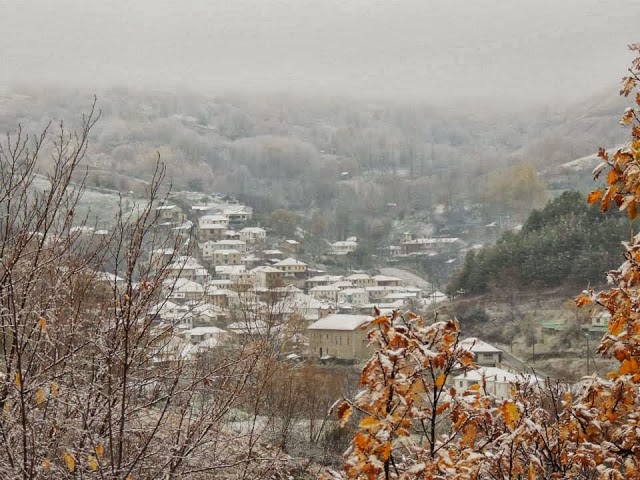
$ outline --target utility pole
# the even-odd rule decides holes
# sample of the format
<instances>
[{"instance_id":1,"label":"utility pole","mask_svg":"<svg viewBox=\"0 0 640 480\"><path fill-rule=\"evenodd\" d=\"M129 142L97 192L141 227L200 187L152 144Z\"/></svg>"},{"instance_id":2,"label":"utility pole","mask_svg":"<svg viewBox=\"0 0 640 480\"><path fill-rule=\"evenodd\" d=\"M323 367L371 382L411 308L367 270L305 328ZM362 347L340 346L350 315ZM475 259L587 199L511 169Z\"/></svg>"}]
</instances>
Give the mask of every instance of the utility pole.
<instances>
[{"instance_id":1,"label":"utility pole","mask_svg":"<svg viewBox=\"0 0 640 480\"><path fill-rule=\"evenodd\" d=\"M589 333L588 331L583 334L586 338L586 362L587 376L591 375L590 374L589 355L590 351L589 340Z\"/></svg>"}]
</instances>

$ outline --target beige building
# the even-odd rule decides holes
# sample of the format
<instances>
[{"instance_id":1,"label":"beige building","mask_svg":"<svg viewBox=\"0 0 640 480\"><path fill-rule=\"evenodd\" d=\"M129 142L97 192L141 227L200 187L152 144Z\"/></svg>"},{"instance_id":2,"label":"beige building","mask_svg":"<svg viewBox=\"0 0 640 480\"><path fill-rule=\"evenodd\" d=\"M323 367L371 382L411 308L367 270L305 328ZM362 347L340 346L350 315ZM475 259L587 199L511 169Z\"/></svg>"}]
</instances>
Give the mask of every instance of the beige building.
<instances>
[{"instance_id":1,"label":"beige building","mask_svg":"<svg viewBox=\"0 0 640 480\"><path fill-rule=\"evenodd\" d=\"M257 287L269 289L282 286L284 285L284 272L273 267L267 266L259 266L250 271L255 275Z\"/></svg>"},{"instance_id":2,"label":"beige building","mask_svg":"<svg viewBox=\"0 0 640 480\"><path fill-rule=\"evenodd\" d=\"M225 234L228 228L223 225L217 224L210 224L208 225L202 225L198 227L197 234L198 241L204 243L210 241L217 241L225 238Z\"/></svg>"},{"instance_id":3,"label":"beige building","mask_svg":"<svg viewBox=\"0 0 640 480\"><path fill-rule=\"evenodd\" d=\"M370 316L361 315L331 314L317 321L308 327L308 332L311 357L322 358L332 357L345 360L363 360L369 358L373 352L373 348L368 346L367 331L360 328L374 319Z\"/></svg>"},{"instance_id":4,"label":"beige building","mask_svg":"<svg viewBox=\"0 0 640 480\"><path fill-rule=\"evenodd\" d=\"M353 285L358 288L364 288L369 287L377 285L376 284L373 278L366 274L358 273L347 276L343 279L346 281L352 282Z\"/></svg>"},{"instance_id":5,"label":"beige building","mask_svg":"<svg viewBox=\"0 0 640 480\"><path fill-rule=\"evenodd\" d=\"M239 251L232 249L228 249L226 250L216 250L213 252L212 259L213 264L217 266L220 265L241 265L241 254Z\"/></svg>"},{"instance_id":6,"label":"beige building","mask_svg":"<svg viewBox=\"0 0 640 480\"><path fill-rule=\"evenodd\" d=\"M285 273L285 276L306 274L307 270L307 264L290 257L286 259L279 261L272 266L281 270Z\"/></svg>"}]
</instances>

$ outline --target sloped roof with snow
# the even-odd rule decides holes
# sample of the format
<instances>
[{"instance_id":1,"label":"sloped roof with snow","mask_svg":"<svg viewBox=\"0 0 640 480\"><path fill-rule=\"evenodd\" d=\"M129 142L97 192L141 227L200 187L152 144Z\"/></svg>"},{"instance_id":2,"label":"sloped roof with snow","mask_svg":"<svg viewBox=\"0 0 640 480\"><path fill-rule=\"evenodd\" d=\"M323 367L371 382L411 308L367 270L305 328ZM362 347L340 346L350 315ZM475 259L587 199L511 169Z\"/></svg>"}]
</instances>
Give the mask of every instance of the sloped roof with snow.
<instances>
[{"instance_id":1,"label":"sloped roof with snow","mask_svg":"<svg viewBox=\"0 0 640 480\"><path fill-rule=\"evenodd\" d=\"M293 258L289 257L274 264L274 266L278 267L279 266L307 266L307 264Z\"/></svg>"},{"instance_id":2,"label":"sloped roof with snow","mask_svg":"<svg viewBox=\"0 0 640 480\"><path fill-rule=\"evenodd\" d=\"M371 316L363 315L339 314L331 314L315 322L307 328L311 330L337 330L352 331L369 322L375 319Z\"/></svg>"},{"instance_id":3,"label":"sloped roof with snow","mask_svg":"<svg viewBox=\"0 0 640 480\"><path fill-rule=\"evenodd\" d=\"M466 348L470 351L474 353L499 353L502 351L497 348L475 337L470 337L464 339L459 342L460 346L462 346Z\"/></svg>"}]
</instances>

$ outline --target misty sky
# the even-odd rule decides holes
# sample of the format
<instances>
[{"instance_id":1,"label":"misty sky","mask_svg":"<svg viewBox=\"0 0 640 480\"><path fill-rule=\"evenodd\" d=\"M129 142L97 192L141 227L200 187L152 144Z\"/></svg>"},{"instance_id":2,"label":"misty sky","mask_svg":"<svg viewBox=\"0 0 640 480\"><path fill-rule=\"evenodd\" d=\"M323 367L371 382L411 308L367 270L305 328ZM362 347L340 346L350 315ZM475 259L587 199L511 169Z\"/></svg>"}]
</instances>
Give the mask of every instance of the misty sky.
<instances>
[{"instance_id":1,"label":"misty sky","mask_svg":"<svg viewBox=\"0 0 640 480\"><path fill-rule=\"evenodd\" d=\"M640 12L640 2L613 0L185 0L0 0L0 82L61 83L96 89L114 84L159 89L186 87L212 93L222 90L263 91L413 97L441 102L445 99L495 99L507 103L519 98L527 102L556 102L559 98L576 99L616 86L632 56L625 46L640 39L636 30Z\"/></svg>"}]
</instances>

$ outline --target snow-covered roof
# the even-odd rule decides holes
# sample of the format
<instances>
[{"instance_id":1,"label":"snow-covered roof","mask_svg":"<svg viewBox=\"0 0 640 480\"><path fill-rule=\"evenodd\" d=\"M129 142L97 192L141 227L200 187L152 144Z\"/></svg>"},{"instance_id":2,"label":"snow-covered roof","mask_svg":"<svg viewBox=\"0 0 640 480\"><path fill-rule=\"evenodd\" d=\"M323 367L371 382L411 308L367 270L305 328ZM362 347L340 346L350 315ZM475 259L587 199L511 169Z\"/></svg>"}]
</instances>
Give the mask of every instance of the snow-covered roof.
<instances>
[{"instance_id":1,"label":"snow-covered roof","mask_svg":"<svg viewBox=\"0 0 640 480\"><path fill-rule=\"evenodd\" d=\"M474 370L470 370L455 376L454 379L463 379L480 382L484 376L486 382L503 383L511 383L525 381L529 383L542 380L532 374L517 374L495 367L480 367Z\"/></svg>"},{"instance_id":2,"label":"snow-covered roof","mask_svg":"<svg viewBox=\"0 0 640 480\"><path fill-rule=\"evenodd\" d=\"M293 258L290 257L288 258L280 261L273 265L276 267L281 266L307 266L307 264Z\"/></svg>"},{"instance_id":3,"label":"snow-covered roof","mask_svg":"<svg viewBox=\"0 0 640 480\"><path fill-rule=\"evenodd\" d=\"M213 326L198 326L200 327L195 327L191 329L184 332L187 335L193 336L198 335L203 335L207 334L214 335L221 335L226 333L226 331L217 327Z\"/></svg>"},{"instance_id":4,"label":"snow-covered roof","mask_svg":"<svg viewBox=\"0 0 640 480\"><path fill-rule=\"evenodd\" d=\"M233 249L218 249L213 251L214 256L215 255L221 255L225 256L232 255L240 255L240 251Z\"/></svg>"},{"instance_id":5,"label":"snow-covered roof","mask_svg":"<svg viewBox=\"0 0 640 480\"><path fill-rule=\"evenodd\" d=\"M347 295L358 294L365 294L368 292L363 288L349 288L342 290L342 293Z\"/></svg>"},{"instance_id":6,"label":"snow-covered roof","mask_svg":"<svg viewBox=\"0 0 640 480\"><path fill-rule=\"evenodd\" d=\"M200 226L199 224L199 229L204 230L223 230L221 229L227 230L228 227L224 225L220 224L201 224Z\"/></svg>"},{"instance_id":7,"label":"snow-covered roof","mask_svg":"<svg viewBox=\"0 0 640 480\"><path fill-rule=\"evenodd\" d=\"M370 280L371 278L368 274L358 273L354 274L352 274L346 277L345 276L345 280L351 281L362 280Z\"/></svg>"},{"instance_id":8,"label":"snow-covered roof","mask_svg":"<svg viewBox=\"0 0 640 480\"><path fill-rule=\"evenodd\" d=\"M356 329L368 322L372 321L374 319L372 316L362 315L340 314L331 314L315 322L307 328L313 330L342 330L351 331Z\"/></svg>"},{"instance_id":9,"label":"snow-covered roof","mask_svg":"<svg viewBox=\"0 0 640 480\"><path fill-rule=\"evenodd\" d=\"M204 287L200 284L185 278L179 278L174 280L169 279L164 281L166 287L170 288L173 292L183 292L204 293Z\"/></svg>"},{"instance_id":10,"label":"snow-covered roof","mask_svg":"<svg viewBox=\"0 0 640 480\"><path fill-rule=\"evenodd\" d=\"M242 240L236 239L227 239L223 240L219 240L215 242L213 242L217 245L232 245L245 246L246 242Z\"/></svg>"},{"instance_id":11,"label":"snow-covered roof","mask_svg":"<svg viewBox=\"0 0 640 480\"><path fill-rule=\"evenodd\" d=\"M201 217L200 216L199 223L201 224L205 224L215 222L221 222L226 223L228 220L226 216L217 214L213 214L211 215L205 215Z\"/></svg>"},{"instance_id":12,"label":"snow-covered roof","mask_svg":"<svg viewBox=\"0 0 640 480\"><path fill-rule=\"evenodd\" d=\"M320 285L310 289L309 292L334 292L341 291L339 290L341 289L334 285Z\"/></svg>"},{"instance_id":13,"label":"snow-covered roof","mask_svg":"<svg viewBox=\"0 0 640 480\"><path fill-rule=\"evenodd\" d=\"M233 214L249 214L251 209L249 207L242 205L226 205L228 206L224 206L222 210L224 214L228 215Z\"/></svg>"},{"instance_id":14,"label":"snow-covered roof","mask_svg":"<svg viewBox=\"0 0 640 480\"><path fill-rule=\"evenodd\" d=\"M378 282L383 281L393 281L400 282L401 280L400 278L396 277L379 274L372 277L374 280Z\"/></svg>"},{"instance_id":15,"label":"snow-covered roof","mask_svg":"<svg viewBox=\"0 0 640 480\"><path fill-rule=\"evenodd\" d=\"M343 281L339 281L332 284L330 285L338 288L340 289L349 288L350 288L354 286L352 282L344 280Z\"/></svg>"},{"instance_id":16,"label":"snow-covered roof","mask_svg":"<svg viewBox=\"0 0 640 480\"><path fill-rule=\"evenodd\" d=\"M475 337L470 337L464 339L459 342L460 346L462 346L466 348L470 351L474 353L499 353L502 351L497 348Z\"/></svg>"},{"instance_id":17,"label":"snow-covered roof","mask_svg":"<svg viewBox=\"0 0 640 480\"><path fill-rule=\"evenodd\" d=\"M258 266L251 270L251 272L275 273L282 273L282 271L276 268L268 266Z\"/></svg>"},{"instance_id":18,"label":"snow-covered roof","mask_svg":"<svg viewBox=\"0 0 640 480\"><path fill-rule=\"evenodd\" d=\"M215 269L216 274L236 274L247 273L245 265L217 265Z\"/></svg>"},{"instance_id":19,"label":"snow-covered roof","mask_svg":"<svg viewBox=\"0 0 640 480\"><path fill-rule=\"evenodd\" d=\"M454 237L438 237L436 238L420 238L403 242L403 244L408 245L415 245L434 244L432 245L441 244L451 244L460 241L460 238Z\"/></svg>"},{"instance_id":20,"label":"snow-covered roof","mask_svg":"<svg viewBox=\"0 0 640 480\"><path fill-rule=\"evenodd\" d=\"M307 279L306 282L310 283L314 283L327 282L327 283L336 282L342 280L343 277L339 275L316 275L318 276L314 276Z\"/></svg>"}]
</instances>

